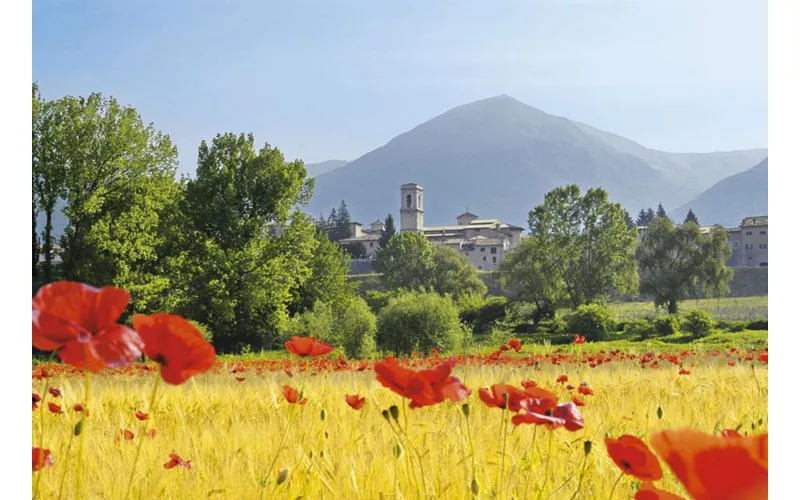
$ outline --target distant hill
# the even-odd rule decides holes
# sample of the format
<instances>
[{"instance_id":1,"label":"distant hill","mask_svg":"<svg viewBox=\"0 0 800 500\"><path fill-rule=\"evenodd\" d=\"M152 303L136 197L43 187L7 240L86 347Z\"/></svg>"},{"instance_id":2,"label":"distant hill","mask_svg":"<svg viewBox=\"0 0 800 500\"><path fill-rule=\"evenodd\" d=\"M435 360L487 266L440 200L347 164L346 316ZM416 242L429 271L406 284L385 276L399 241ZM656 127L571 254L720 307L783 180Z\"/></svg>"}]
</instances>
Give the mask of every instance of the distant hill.
<instances>
[{"instance_id":1,"label":"distant hill","mask_svg":"<svg viewBox=\"0 0 800 500\"><path fill-rule=\"evenodd\" d=\"M726 227L736 227L741 223L742 219L749 216L768 215L768 159L764 158L759 164L745 171L723 179L689 202L669 213L670 218L677 222L682 222L690 207L698 218L701 225L707 225L720 224Z\"/></svg>"},{"instance_id":2,"label":"distant hill","mask_svg":"<svg viewBox=\"0 0 800 500\"><path fill-rule=\"evenodd\" d=\"M306 169L309 177L316 177L324 173L334 170L343 166L347 164L347 161L341 160L328 160L323 162L310 164L305 164Z\"/></svg>"},{"instance_id":3,"label":"distant hill","mask_svg":"<svg viewBox=\"0 0 800 500\"><path fill-rule=\"evenodd\" d=\"M651 150L616 135L545 113L505 95L456 107L394 138L387 143L340 168L320 175L307 211L313 215L325 213L345 199L355 220L371 220L399 210L399 186L408 182L420 183L425 189L425 221L426 225L454 223L456 215L468 209L482 217L493 217L525 227L528 211L543 201L544 194L555 187L576 182L583 190L600 185L634 215L642 207L655 206L660 201L667 207L683 204L721 178L744 169L765 156L767 150L701 154L674 154Z\"/></svg>"}]
</instances>

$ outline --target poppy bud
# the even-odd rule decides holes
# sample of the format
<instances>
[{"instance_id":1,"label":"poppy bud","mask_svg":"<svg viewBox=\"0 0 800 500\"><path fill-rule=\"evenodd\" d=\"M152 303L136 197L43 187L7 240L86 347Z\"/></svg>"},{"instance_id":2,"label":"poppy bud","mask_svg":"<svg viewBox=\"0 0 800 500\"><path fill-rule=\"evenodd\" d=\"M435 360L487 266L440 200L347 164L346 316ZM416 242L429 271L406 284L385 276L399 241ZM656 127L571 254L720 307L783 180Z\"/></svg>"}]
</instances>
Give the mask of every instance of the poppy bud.
<instances>
[{"instance_id":1,"label":"poppy bud","mask_svg":"<svg viewBox=\"0 0 800 500\"><path fill-rule=\"evenodd\" d=\"M587 457L590 452L591 452L592 446L592 442L590 441L584 441L584 452Z\"/></svg>"},{"instance_id":2,"label":"poppy bud","mask_svg":"<svg viewBox=\"0 0 800 500\"><path fill-rule=\"evenodd\" d=\"M326 413L324 409L323 408L320 412L320 417L322 421L325 421L326 417Z\"/></svg>"},{"instance_id":3,"label":"poppy bud","mask_svg":"<svg viewBox=\"0 0 800 500\"><path fill-rule=\"evenodd\" d=\"M324 435L326 439L329 438L329 431L328 433L327 428L324 433Z\"/></svg>"},{"instance_id":4,"label":"poppy bud","mask_svg":"<svg viewBox=\"0 0 800 500\"><path fill-rule=\"evenodd\" d=\"M462 405L462 413L466 416L464 417L469 417L470 413L470 405L467 403L466 403Z\"/></svg>"},{"instance_id":5,"label":"poppy bud","mask_svg":"<svg viewBox=\"0 0 800 500\"><path fill-rule=\"evenodd\" d=\"M392 405L389 409L392 418L396 421L398 421L399 417L399 410L397 406L396 405Z\"/></svg>"},{"instance_id":6,"label":"poppy bud","mask_svg":"<svg viewBox=\"0 0 800 500\"><path fill-rule=\"evenodd\" d=\"M394 445L393 451L394 455L397 460L401 460L404 454L404 450L401 444L399 442Z\"/></svg>"},{"instance_id":7,"label":"poppy bud","mask_svg":"<svg viewBox=\"0 0 800 500\"><path fill-rule=\"evenodd\" d=\"M659 406L657 409L657 415L658 419L662 419L663 415L663 409Z\"/></svg>"},{"instance_id":8,"label":"poppy bud","mask_svg":"<svg viewBox=\"0 0 800 500\"><path fill-rule=\"evenodd\" d=\"M474 477L471 483L471 489L472 493L476 496L479 495L480 491L480 487L476 479Z\"/></svg>"},{"instance_id":9,"label":"poppy bud","mask_svg":"<svg viewBox=\"0 0 800 500\"><path fill-rule=\"evenodd\" d=\"M279 471L277 477L277 485L279 485L286 481L288 477L289 473L289 472L288 468L284 468Z\"/></svg>"},{"instance_id":10,"label":"poppy bud","mask_svg":"<svg viewBox=\"0 0 800 500\"><path fill-rule=\"evenodd\" d=\"M388 422L390 422L390 418L389 413L387 410L383 410L381 413L382 417Z\"/></svg>"},{"instance_id":11,"label":"poppy bud","mask_svg":"<svg viewBox=\"0 0 800 500\"><path fill-rule=\"evenodd\" d=\"M320 456L321 458L324 457L324 450L320 450Z\"/></svg>"},{"instance_id":12,"label":"poppy bud","mask_svg":"<svg viewBox=\"0 0 800 500\"><path fill-rule=\"evenodd\" d=\"M81 434L83 426L84 419L82 417L81 420L77 422L74 428L74 436L78 436Z\"/></svg>"}]
</instances>

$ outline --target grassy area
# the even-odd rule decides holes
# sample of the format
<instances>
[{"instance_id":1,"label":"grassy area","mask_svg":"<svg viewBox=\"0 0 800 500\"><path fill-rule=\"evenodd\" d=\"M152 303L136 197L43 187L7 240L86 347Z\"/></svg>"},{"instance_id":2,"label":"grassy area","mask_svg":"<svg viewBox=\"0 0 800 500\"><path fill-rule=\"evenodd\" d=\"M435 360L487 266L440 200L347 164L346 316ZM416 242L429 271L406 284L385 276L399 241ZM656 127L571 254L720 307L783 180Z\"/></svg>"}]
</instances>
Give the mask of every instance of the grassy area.
<instances>
[{"instance_id":1,"label":"grassy area","mask_svg":"<svg viewBox=\"0 0 800 500\"><path fill-rule=\"evenodd\" d=\"M695 309L700 309L708 312L717 320L754 320L768 317L768 297L764 296L750 297L714 299L685 300L679 303L679 312L685 312ZM661 314L666 314L665 310L656 310L651 302L612 303L611 307L617 312L619 320L641 319L647 317L651 317Z\"/></svg>"}]
</instances>

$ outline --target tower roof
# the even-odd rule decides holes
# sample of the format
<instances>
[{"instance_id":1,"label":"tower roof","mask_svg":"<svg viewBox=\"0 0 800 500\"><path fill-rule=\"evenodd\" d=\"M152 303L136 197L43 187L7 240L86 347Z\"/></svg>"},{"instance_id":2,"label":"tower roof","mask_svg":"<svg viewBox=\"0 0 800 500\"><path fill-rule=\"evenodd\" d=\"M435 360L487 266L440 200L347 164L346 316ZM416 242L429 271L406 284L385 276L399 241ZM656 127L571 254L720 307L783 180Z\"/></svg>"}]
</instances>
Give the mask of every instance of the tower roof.
<instances>
[{"instance_id":1,"label":"tower roof","mask_svg":"<svg viewBox=\"0 0 800 500\"><path fill-rule=\"evenodd\" d=\"M401 185L401 189L403 188L407 188L412 187L421 190L423 189L422 186L415 183L408 183Z\"/></svg>"}]
</instances>

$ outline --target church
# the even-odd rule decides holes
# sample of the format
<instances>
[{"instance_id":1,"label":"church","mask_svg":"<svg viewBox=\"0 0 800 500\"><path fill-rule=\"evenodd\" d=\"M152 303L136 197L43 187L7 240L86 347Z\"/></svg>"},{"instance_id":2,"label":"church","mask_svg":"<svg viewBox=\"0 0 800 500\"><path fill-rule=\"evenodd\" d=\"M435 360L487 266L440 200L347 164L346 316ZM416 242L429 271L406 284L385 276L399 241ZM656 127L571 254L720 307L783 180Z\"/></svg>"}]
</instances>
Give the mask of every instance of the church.
<instances>
[{"instance_id":1,"label":"church","mask_svg":"<svg viewBox=\"0 0 800 500\"><path fill-rule=\"evenodd\" d=\"M504 261L506 253L520 243L523 227L504 223L494 218L481 218L469 211L457 216L455 225L424 226L424 188L416 183L407 183L400 187L400 219L399 231L415 231L423 233L431 243L446 245L453 248L466 257L478 270L485 271L495 270ZM363 229L359 223L352 223L351 237L340 241L341 244L356 242L363 242L367 250L367 260L371 260L379 248L378 243L383 224L378 220L371 224L369 229Z\"/></svg>"}]
</instances>

